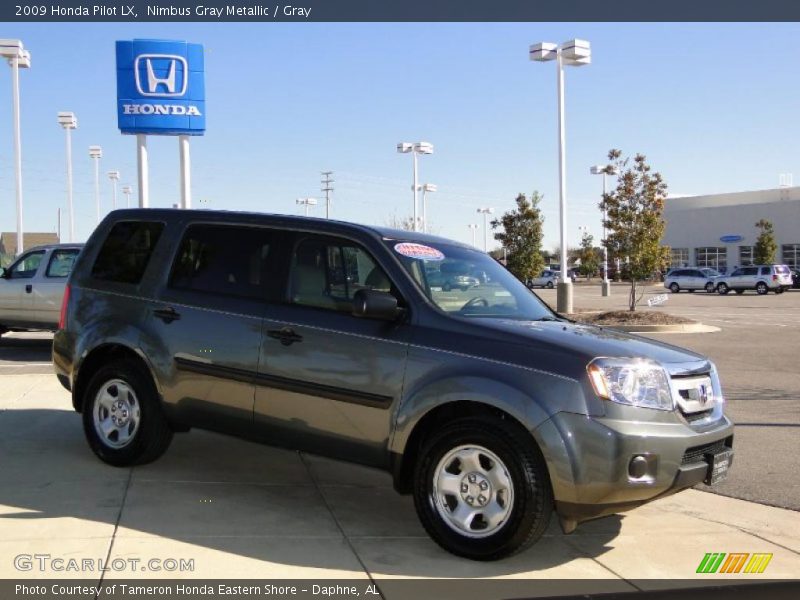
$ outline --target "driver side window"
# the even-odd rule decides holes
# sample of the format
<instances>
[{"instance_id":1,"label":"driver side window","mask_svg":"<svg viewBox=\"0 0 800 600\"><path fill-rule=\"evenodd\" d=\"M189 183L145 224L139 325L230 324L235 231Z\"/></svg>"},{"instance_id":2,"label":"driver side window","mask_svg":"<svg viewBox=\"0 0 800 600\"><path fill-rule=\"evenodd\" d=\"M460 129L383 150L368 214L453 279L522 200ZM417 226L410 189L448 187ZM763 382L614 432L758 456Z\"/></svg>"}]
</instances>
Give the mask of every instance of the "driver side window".
<instances>
[{"instance_id":1,"label":"driver side window","mask_svg":"<svg viewBox=\"0 0 800 600\"><path fill-rule=\"evenodd\" d=\"M11 279L29 279L34 277L45 254L45 251L36 251L25 255L10 268L8 278Z\"/></svg>"}]
</instances>

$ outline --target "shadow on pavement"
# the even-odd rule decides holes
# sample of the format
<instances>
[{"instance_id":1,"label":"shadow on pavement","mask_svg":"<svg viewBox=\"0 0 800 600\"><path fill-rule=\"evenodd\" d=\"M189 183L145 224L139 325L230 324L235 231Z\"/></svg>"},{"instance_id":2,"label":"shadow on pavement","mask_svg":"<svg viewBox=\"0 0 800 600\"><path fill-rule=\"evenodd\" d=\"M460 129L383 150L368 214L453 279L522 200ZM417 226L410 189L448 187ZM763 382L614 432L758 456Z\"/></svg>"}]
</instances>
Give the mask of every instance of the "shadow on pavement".
<instances>
[{"instance_id":1,"label":"shadow on pavement","mask_svg":"<svg viewBox=\"0 0 800 600\"><path fill-rule=\"evenodd\" d=\"M52 336L32 337L17 337L12 334L5 334L0 339L0 362L42 362L51 360Z\"/></svg>"},{"instance_id":2,"label":"shadow on pavement","mask_svg":"<svg viewBox=\"0 0 800 600\"><path fill-rule=\"evenodd\" d=\"M111 468L94 457L84 440L80 415L65 410L25 409L0 411L0 534L0 538L25 540L31 530L57 540L92 528L109 537L118 523L114 547L141 554L145 542L153 553L196 551L201 556L206 549L285 566L327 569L360 570L359 563L380 574L416 577L488 577L538 571L604 554L620 531L622 517L616 516L585 524L572 536L563 536L554 517L546 535L530 550L500 562L478 563L451 556L432 542L418 523L411 498L394 493L389 474L204 432L176 436L167 454L154 464L128 469ZM586 569L596 568L594 561L585 561ZM350 548L358 554L359 562L354 561Z\"/></svg>"}]
</instances>

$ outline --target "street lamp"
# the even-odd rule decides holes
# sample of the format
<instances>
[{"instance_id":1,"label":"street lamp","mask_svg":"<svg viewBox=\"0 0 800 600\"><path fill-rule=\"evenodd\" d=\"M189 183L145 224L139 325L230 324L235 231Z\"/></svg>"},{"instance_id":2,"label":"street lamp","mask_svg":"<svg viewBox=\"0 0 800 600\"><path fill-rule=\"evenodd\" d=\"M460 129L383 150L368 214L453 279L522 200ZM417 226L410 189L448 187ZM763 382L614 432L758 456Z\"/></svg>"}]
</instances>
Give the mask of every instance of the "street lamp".
<instances>
[{"instance_id":1,"label":"street lamp","mask_svg":"<svg viewBox=\"0 0 800 600\"><path fill-rule=\"evenodd\" d=\"M611 287L608 278L608 250L606 246L606 238L607 234L606 227L606 215L605 204L603 204L602 225L603 264L603 279L601 285L601 295L604 297L609 296ZM603 196L604 202L607 191L607 175L615 175L619 173L619 169L613 165L595 165L590 168L591 174L603 176Z\"/></svg>"},{"instance_id":2,"label":"street lamp","mask_svg":"<svg viewBox=\"0 0 800 600\"><path fill-rule=\"evenodd\" d=\"M71 130L77 128L77 120L73 112L57 112L58 123L65 130L66 138L66 159L67 181L67 197L69 242L75 242L73 197L72 159L71 144Z\"/></svg>"},{"instance_id":3,"label":"street lamp","mask_svg":"<svg viewBox=\"0 0 800 600\"><path fill-rule=\"evenodd\" d=\"M16 254L20 255L23 250L22 177L20 118L19 79L19 68L30 68L30 52L24 49L22 40L10 39L0 39L0 56L7 59L12 71L13 130L16 195L16 223L17 231Z\"/></svg>"},{"instance_id":4,"label":"street lamp","mask_svg":"<svg viewBox=\"0 0 800 600\"><path fill-rule=\"evenodd\" d=\"M102 150L100 146L94 145L89 147L89 154L90 158L94 159L95 175L95 193L96 215L96 220L99 225L100 219L100 202L99 179L99 160L102 156Z\"/></svg>"},{"instance_id":5,"label":"street lamp","mask_svg":"<svg viewBox=\"0 0 800 600\"><path fill-rule=\"evenodd\" d=\"M561 274L558 286L557 309L559 313L571 313L573 308L572 287L571 280L567 275L567 226L566 203L565 138L564 113L564 81L563 66L580 66L590 64L591 60L591 53L589 41L574 39L560 45L545 42L531 45L529 51L530 60L541 62L555 60L557 65L558 130L559 164L560 222L560 247Z\"/></svg>"},{"instance_id":6,"label":"street lamp","mask_svg":"<svg viewBox=\"0 0 800 600\"><path fill-rule=\"evenodd\" d=\"M488 240L487 236L488 230L487 219L488 215L493 214L495 208L488 207L483 208L478 208L476 213L483 214L483 218L484 240L484 252L488 252Z\"/></svg>"},{"instance_id":7,"label":"street lamp","mask_svg":"<svg viewBox=\"0 0 800 600\"><path fill-rule=\"evenodd\" d=\"M133 190L132 191L132 186L128 185L124 185L121 189L122 193L125 195L126 199L126 208L130 208L130 196Z\"/></svg>"},{"instance_id":8,"label":"street lamp","mask_svg":"<svg viewBox=\"0 0 800 600\"><path fill-rule=\"evenodd\" d=\"M397 152L406 154L410 152L413 156L413 182L412 186L413 194L413 231L418 231L418 207L417 194L419 190L418 177L418 155L423 154L433 154L433 145L427 142L420 142L414 143L402 142L397 144Z\"/></svg>"},{"instance_id":9,"label":"street lamp","mask_svg":"<svg viewBox=\"0 0 800 600\"><path fill-rule=\"evenodd\" d=\"M477 230L480 226L477 224L469 224L468 227L472 232L472 243L473 247L476 247L476 236Z\"/></svg>"},{"instance_id":10,"label":"street lamp","mask_svg":"<svg viewBox=\"0 0 800 600\"><path fill-rule=\"evenodd\" d=\"M305 216L308 217L309 215L309 207L317 205L317 200L314 198L299 198L295 201L297 205L305 205Z\"/></svg>"},{"instance_id":11,"label":"street lamp","mask_svg":"<svg viewBox=\"0 0 800 600\"><path fill-rule=\"evenodd\" d=\"M120 174L118 170L108 171L107 175L112 182L113 186L112 207L113 210L116 210L117 206L117 182L120 178Z\"/></svg>"},{"instance_id":12,"label":"street lamp","mask_svg":"<svg viewBox=\"0 0 800 600\"><path fill-rule=\"evenodd\" d=\"M429 192L433 193L437 191L437 187L435 184L427 183L422 185L422 228L423 232L428 232L427 215L427 199L426 194Z\"/></svg>"}]
</instances>

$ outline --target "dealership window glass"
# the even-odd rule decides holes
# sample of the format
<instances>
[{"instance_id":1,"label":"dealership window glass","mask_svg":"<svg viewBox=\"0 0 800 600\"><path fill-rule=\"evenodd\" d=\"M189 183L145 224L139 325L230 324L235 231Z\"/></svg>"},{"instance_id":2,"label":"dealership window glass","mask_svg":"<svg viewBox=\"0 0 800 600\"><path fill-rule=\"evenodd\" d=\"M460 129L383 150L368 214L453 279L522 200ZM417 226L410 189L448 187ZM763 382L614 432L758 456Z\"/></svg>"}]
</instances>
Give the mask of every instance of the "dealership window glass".
<instances>
[{"instance_id":1,"label":"dealership window glass","mask_svg":"<svg viewBox=\"0 0 800 600\"><path fill-rule=\"evenodd\" d=\"M291 301L295 304L350 313L352 309L352 301L356 292L363 289L367 289L395 293L391 281L368 252L362 248L344 240L339 241L326 238L307 238L298 244L293 255L291 271Z\"/></svg>"},{"instance_id":2,"label":"dealership window glass","mask_svg":"<svg viewBox=\"0 0 800 600\"><path fill-rule=\"evenodd\" d=\"M79 252L77 249L57 249L52 252L46 273L46 276L52 278L63 278L69 275Z\"/></svg>"},{"instance_id":3,"label":"dealership window glass","mask_svg":"<svg viewBox=\"0 0 800 600\"><path fill-rule=\"evenodd\" d=\"M743 266L752 265L754 260L753 246L739 246L739 264Z\"/></svg>"},{"instance_id":4,"label":"dealership window glass","mask_svg":"<svg viewBox=\"0 0 800 600\"><path fill-rule=\"evenodd\" d=\"M800 268L800 244L784 244L782 247L782 263L783 263L793 268Z\"/></svg>"},{"instance_id":5,"label":"dealership window glass","mask_svg":"<svg viewBox=\"0 0 800 600\"><path fill-rule=\"evenodd\" d=\"M689 248L671 248L671 267L683 267L689 264Z\"/></svg>"},{"instance_id":6,"label":"dealership window glass","mask_svg":"<svg viewBox=\"0 0 800 600\"><path fill-rule=\"evenodd\" d=\"M45 254L44 250L31 252L25 255L9 268L8 279L29 279L34 277Z\"/></svg>"},{"instance_id":7,"label":"dealership window glass","mask_svg":"<svg viewBox=\"0 0 800 600\"><path fill-rule=\"evenodd\" d=\"M164 223L147 221L124 221L114 225L103 244L92 269L92 276L96 279L112 282L131 284L138 284L141 280L150 258L164 227Z\"/></svg>"},{"instance_id":8,"label":"dealership window glass","mask_svg":"<svg viewBox=\"0 0 800 600\"><path fill-rule=\"evenodd\" d=\"M266 269L270 247L271 233L261 228L217 225L192 225L187 230L182 241L170 278L170 288L197 292L251 298L264 298L267 283L269 279Z\"/></svg>"},{"instance_id":9,"label":"dealership window glass","mask_svg":"<svg viewBox=\"0 0 800 600\"><path fill-rule=\"evenodd\" d=\"M700 247L695 249L696 265L699 267L708 267L716 269L720 269L722 267L727 268L727 249L724 247Z\"/></svg>"}]
</instances>

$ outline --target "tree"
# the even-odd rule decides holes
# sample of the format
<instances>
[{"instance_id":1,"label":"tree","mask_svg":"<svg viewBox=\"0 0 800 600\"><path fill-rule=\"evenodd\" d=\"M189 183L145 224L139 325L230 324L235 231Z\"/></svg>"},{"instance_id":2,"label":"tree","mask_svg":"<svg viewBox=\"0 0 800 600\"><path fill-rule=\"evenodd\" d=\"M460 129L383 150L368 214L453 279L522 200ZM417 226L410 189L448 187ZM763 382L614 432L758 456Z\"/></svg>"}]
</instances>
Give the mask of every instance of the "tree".
<instances>
[{"instance_id":1,"label":"tree","mask_svg":"<svg viewBox=\"0 0 800 600\"><path fill-rule=\"evenodd\" d=\"M608 154L609 162L618 168L617 188L604 195L600 208L606 211L605 225L608 231L605 244L612 256L622 257L625 264L623 278L630 280L629 311L635 311L637 303L641 300L641 294L637 299L637 282L647 279L655 272L666 267L669 262L670 249L660 244L666 226L662 216L667 187L660 173L652 171L643 154L634 155L632 166L629 158L621 159L621 151L613 149Z\"/></svg>"},{"instance_id":2,"label":"tree","mask_svg":"<svg viewBox=\"0 0 800 600\"><path fill-rule=\"evenodd\" d=\"M493 220L491 224L493 229L502 227L503 231L494 233L494 239L500 242L507 251L507 267L518 279L525 281L539 275L544 267L544 262L541 252L543 236L543 218L539 205L542 197L538 192L534 191L529 202L524 194L519 194L516 199L517 208L503 214L501 218Z\"/></svg>"},{"instance_id":3,"label":"tree","mask_svg":"<svg viewBox=\"0 0 800 600\"><path fill-rule=\"evenodd\" d=\"M580 263L579 272L588 279L599 269L599 261L597 252L593 244L594 240L593 236L587 232L583 232L579 253Z\"/></svg>"},{"instance_id":4,"label":"tree","mask_svg":"<svg viewBox=\"0 0 800 600\"><path fill-rule=\"evenodd\" d=\"M777 244L775 239L773 226L771 222L762 218L754 226L760 230L760 232L753 249L753 256L755 265L762 265L774 263L777 249Z\"/></svg>"},{"instance_id":5,"label":"tree","mask_svg":"<svg viewBox=\"0 0 800 600\"><path fill-rule=\"evenodd\" d=\"M414 230L414 221L413 217L409 217L401 218L395 214L385 221L385 225L390 228L399 230L412 231Z\"/></svg>"}]
</instances>

